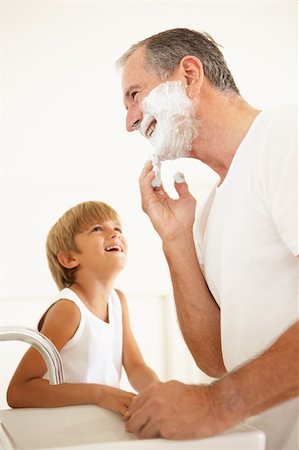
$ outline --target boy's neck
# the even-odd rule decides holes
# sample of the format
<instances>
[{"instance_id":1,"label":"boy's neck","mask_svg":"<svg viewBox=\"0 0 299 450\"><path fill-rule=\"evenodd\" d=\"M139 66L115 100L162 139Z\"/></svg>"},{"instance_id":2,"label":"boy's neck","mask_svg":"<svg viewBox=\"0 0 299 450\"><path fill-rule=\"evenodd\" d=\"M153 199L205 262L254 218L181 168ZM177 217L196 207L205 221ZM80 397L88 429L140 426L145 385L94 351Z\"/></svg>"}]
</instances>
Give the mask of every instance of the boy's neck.
<instances>
[{"instance_id":1,"label":"boy's neck","mask_svg":"<svg viewBox=\"0 0 299 450\"><path fill-rule=\"evenodd\" d=\"M97 281L92 283L84 284L77 282L73 283L69 288L74 291L89 310L100 319L109 322L108 313L108 301L112 291L113 290L114 280L109 280L111 281L105 283Z\"/></svg>"}]
</instances>

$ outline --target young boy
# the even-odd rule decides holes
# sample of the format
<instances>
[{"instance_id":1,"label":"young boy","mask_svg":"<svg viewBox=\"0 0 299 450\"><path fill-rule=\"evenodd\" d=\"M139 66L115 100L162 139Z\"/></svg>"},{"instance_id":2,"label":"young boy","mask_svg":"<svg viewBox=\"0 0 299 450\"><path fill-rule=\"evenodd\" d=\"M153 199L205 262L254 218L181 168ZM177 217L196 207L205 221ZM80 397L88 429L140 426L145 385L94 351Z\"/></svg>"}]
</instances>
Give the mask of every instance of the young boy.
<instances>
[{"instance_id":1,"label":"young boy","mask_svg":"<svg viewBox=\"0 0 299 450\"><path fill-rule=\"evenodd\" d=\"M54 280L61 291L40 320L38 329L51 340L60 353L63 363L65 375L65 383L60 385L50 385L48 381L45 362L37 351L32 347L27 351L16 370L8 388L7 397L8 404L12 407L56 407L70 405L93 404L125 414L135 394L119 389L121 370L123 365L133 389L138 392L158 379L157 375L146 365L130 328L129 317L125 296L122 292L113 288L115 279L119 273L125 266L127 258L127 243L122 233L119 217L111 207L101 202L90 201L79 204L68 210L51 229L48 235L46 247L49 266Z\"/></svg>"}]
</instances>

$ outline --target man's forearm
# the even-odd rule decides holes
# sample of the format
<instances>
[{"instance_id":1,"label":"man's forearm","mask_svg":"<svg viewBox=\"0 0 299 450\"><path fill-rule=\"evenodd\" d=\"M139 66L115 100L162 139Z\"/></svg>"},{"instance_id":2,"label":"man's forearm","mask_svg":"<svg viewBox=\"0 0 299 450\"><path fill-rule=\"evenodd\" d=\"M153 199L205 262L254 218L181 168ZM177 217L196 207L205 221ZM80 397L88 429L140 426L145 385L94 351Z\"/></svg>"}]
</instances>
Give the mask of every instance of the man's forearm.
<instances>
[{"instance_id":1,"label":"man's forearm","mask_svg":"<svg viewBox=\"0 0 299 450\"><path fill-rule=\"evenodd\" d=\"M184 235L182 239L177 239L171 242L163 242L163 248L170 270L178 318L184 338L198 366L209 375L213 377L218 377L223 375L226 371L223 363L221 347L220 328L220 313L219 308L208 288L203 276L198 262L192 233L189 237Z\"/></svg>"},{"instance_id":2,"label":"man's forearm","mask_svg":"<svg viewBox=\"0 0 299 450\"><path fill-rule=\"evenodd\" d=\"M289 399L299 395L299 321L292 326L280 337L266 351L256 358L225 376L211 385L211 390L216 403L219 405L216 409L223 418L229 423L235 424L243 420L248 417L258 414Z\"/></svg>"}]
</instances>

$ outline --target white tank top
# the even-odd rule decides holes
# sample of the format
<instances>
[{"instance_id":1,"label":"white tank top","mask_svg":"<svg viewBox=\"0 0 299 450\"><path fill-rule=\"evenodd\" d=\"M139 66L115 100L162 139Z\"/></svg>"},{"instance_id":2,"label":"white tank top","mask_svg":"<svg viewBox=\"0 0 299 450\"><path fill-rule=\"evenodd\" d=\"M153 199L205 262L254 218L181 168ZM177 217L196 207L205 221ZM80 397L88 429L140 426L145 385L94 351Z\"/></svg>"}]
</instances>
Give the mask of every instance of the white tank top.
<instances>
[{"instance_id":1,"label":"white tank top","mask_svg":"<svg viewBox=\"0 0 299 450\"><path fill-rule=\"evenodd\" d=\"M90 312L74 291L66 287L58 293L53 303L61 299L66 299L75 303L80 311L81 317L79 325L74 335L61 350L60 353L62 359L66 383L94 383L108 385L114 387L119 387L122 367L123 332L122 328L122 309L119 297L115 290L112 291L108 301L108 311L109 323L100 319ZM49 378L47 373L44 378Z\"/></svg>"}]
</instances>

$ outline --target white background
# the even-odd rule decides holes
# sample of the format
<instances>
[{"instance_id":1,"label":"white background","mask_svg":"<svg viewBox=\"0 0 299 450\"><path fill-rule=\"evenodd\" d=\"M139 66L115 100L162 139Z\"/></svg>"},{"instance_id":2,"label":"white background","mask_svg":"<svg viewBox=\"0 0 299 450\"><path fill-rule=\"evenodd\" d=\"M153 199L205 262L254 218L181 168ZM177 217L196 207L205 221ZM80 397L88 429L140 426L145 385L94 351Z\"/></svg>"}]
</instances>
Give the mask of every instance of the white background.
<instances>
[{"instance_id":1,"label":"white background","mask_svg":"<svg viewBox=\"0 0 299 450\"><path fill-rule=\"evenodd\" d=\"M120 75L115 68L115 62L134 42L169 28L186 27L209 32L219 44L243 97L255 107L262 109L297 100L297 2L244 1L232 2L158 2L42 1L0 1L1 53L1 133L0 174L1 178L0 325L18 325L35 326L36 321L57 290L48 270L44 247L49 227L71 206L86 200L102 200L112 205L120 214L130 250L128 266L119 277L117 284L127 295L134 330L148 361L163 379L178 378L188 382L205 379L196 369L180 337L173 308L168 270L162 253L161 244L148 219L141 210L138 183L139 174L149 154L149 144L137 133L127 133L125 129L125 110L122 103ZM171 176L178 170L183 170L192 191L201 205L215 179L215 174L198 161L179 160L163 164L162 175L164 183L173 194ZM20 343L0 343L0 395L4 406L5 387L11 371L23 350Z\"/></svg>"}]
</instances>

